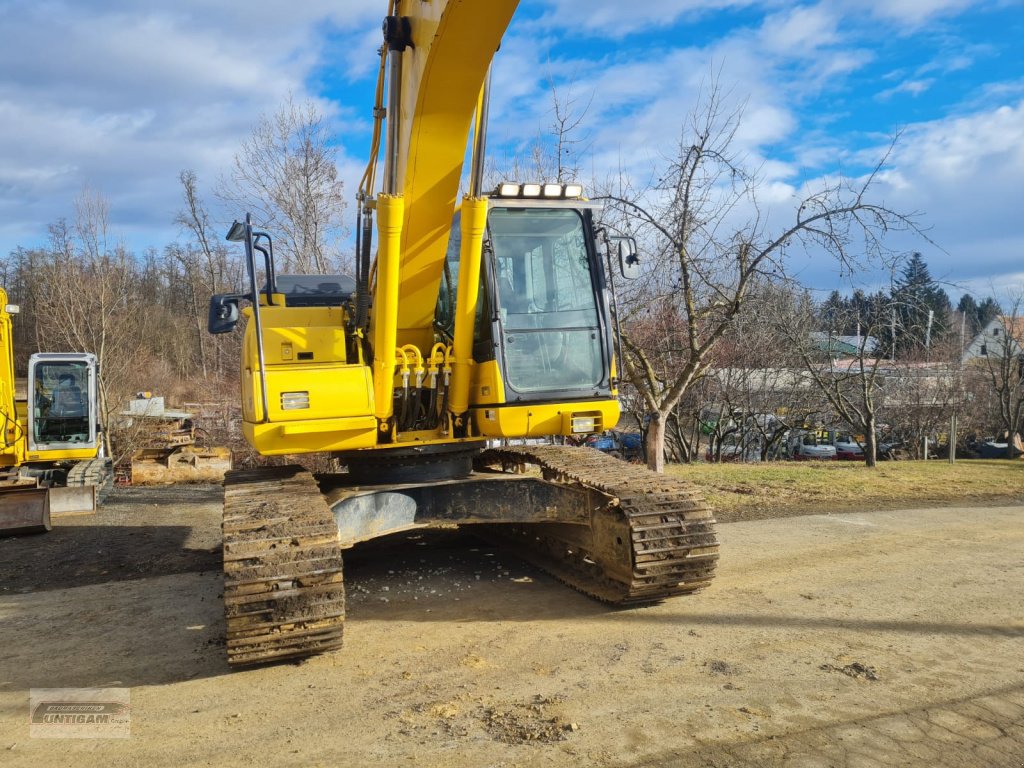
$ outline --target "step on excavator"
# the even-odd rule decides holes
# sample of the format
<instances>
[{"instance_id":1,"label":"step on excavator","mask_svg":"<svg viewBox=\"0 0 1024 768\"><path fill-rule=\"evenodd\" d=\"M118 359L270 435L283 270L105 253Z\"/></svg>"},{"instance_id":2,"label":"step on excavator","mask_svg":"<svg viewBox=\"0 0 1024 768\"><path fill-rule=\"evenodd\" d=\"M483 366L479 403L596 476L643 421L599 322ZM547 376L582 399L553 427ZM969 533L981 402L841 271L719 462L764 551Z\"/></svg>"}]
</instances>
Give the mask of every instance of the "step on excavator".
<instances>
[{"instance_id":1,"label":"step on excavator","mask_svg":"<svg viewBox=\"0 0 1024 768\"><path fill-rule=\"evenodd\" d=\"M11 317L19 311L17 305L8 304L7 292L0 288L0 417L3 421L3 443L0 447L0 536L51 531L51 515L93 513L113 484L113 470L109 459L104 459L97 407L97 359L89 353L40 353L31 355L28 365L28 382L25 396L16 393Z\"/></svg>"},{"instance_id":2,"label":"step on excavator","mask_svg":"<svg viewBox=\"0 0 1024 768\"><path fill-rule=\"evenodd\" d=\"M276 274L272 238L246 217L232 226L226 239L243 244L248 272L247 289L211 297L209 331L228 333L245 317L240 383L245 438L263 456L328 453L345 465L342 473L317 477L297 465L232 471L224 483L223 547L228 661L238 666L301 657L341 647L345 614L342 551L367 540L411 529L473 525L580 592L614 605L644 604L695 591L711 582L719 555L710 509L687 483L588 449L558 443L611 429L620 417L616 363L618 340L613 277L630 280L638 271L636 243L597 227L593 203L578 184L508 182L487 193L483 188L490 64L518 3L513 0L399 0L389 3L381 50L371 157L358 191L356 276ZM465 155L471 146L467 194L458 200Z\"/></svg>"}]
</instances>

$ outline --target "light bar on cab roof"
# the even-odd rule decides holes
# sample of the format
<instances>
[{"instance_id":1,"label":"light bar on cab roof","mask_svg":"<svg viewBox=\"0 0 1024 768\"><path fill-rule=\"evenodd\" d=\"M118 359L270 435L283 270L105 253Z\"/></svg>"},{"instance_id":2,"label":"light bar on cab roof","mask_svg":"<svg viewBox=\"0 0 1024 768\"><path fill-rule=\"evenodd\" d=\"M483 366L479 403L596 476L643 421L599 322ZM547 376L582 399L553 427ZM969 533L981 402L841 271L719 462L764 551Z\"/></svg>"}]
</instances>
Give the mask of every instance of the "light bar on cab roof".
<instances>
[{"instance_id":1,"label":"light bar on cab roof","mask_svg":"<svg viewBox=\"0 0 1024 768\"><path fill-rule=\"evenodd\" d=\"M583 186L575 183L565 185L554 183L543 184L537 183L526 183L522 184L510 182L503 182L496 189L493 196L507 198L583 198Z\"/></svg>"}]
</instances>

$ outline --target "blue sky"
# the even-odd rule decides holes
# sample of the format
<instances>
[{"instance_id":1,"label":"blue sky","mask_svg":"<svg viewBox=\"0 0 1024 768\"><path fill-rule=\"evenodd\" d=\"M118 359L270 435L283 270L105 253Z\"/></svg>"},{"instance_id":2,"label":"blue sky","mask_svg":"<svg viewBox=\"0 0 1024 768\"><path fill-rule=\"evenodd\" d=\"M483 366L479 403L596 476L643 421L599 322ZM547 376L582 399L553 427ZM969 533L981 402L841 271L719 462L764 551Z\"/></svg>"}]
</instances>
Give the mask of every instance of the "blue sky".
<instances>
[{"instance_id":1,"label":"blue sky","mask_svg":"<svg viewBox=\"0 0 1024 768\"><path fill-rule=\"evenodd\" d=\"M584 106L582 177L604 178L622 168L637 180L647 179L679 139L681 124L713 71L732 97L747 104L737 146L761 171L760 201L782 222L802 193L839 170L856 177L878 159L896 129L904 133L876 188L877 200L903 211L918 211L937 246L898 240L896 247L922 250L935 276L980 295L1024 282L1024 4L1019 0L832 0L800 4L751 0L523 0L496 61L490 148L501 159L524 155L552 122L550 85ZM74 215L74 198L87 186L110 200L112 230L134 248L161 247L180 235L172 222L181 205L178 173L192 168L208 193L259 115L276 111L288 93L315 100L330 117L338 138L340 172L351 192L365 162L382 0L212 2L197 0L158 4L120 0L82 2L0 0L0 24L6 41L0 52L0 253L43 243L48 222ZM796 258L791 269L814 289L842 286L832 264ZM883 278L867 273L856 279L867 286ZM236 212L214 211L226 226Z\"/></svg>"}]
</instances>

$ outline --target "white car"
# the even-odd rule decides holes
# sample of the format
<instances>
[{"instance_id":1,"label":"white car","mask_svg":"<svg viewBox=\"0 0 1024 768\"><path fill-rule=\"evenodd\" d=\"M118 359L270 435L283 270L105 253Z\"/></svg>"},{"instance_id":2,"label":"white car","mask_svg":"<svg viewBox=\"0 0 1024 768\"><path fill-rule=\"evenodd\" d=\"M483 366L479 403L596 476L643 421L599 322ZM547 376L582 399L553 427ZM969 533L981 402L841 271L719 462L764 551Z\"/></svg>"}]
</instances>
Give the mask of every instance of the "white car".
<instances>
[{"instance_id":1,"label":"white car","mask_svg":"<svg viewBox=\"0 0 1024 768\"><path fill-rule=\"evenodd\" d=\"M791 447L791 454L795 460L835 460L837 453L836 446L821 441L813 434L806 434Z\"/></svg>"},{"instance_id":2,"label":"white car","mask_svg":"<svg viewBox=\"0 0 1024 768\"><path fill-rule=\"evenodd\" d=\"M836 450L836 458L840 460L864 460L864 451L860 444L851 436L847 434L840 434L836 439L833 444Z\"/></svg>"}]
</instances>

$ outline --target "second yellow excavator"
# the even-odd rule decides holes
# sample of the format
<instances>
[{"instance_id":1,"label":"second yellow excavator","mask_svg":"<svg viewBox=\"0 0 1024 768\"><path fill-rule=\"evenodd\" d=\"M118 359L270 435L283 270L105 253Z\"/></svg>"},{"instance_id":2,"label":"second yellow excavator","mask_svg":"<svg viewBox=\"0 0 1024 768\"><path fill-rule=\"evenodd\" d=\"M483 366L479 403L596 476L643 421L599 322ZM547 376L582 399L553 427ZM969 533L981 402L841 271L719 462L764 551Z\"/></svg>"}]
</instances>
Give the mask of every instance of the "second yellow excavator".
<instances>
[{"instance_id":1,"label":"second yellow excavator","mask_svg":"<svg viewBox=\"0 0 1024 768\"><path fill-rule=\"evenodd\" d=\"M539 438L583 436L612 428L619 417L613 270L627 280L637 270L636 243L598 228L592 204L578 184L510 182L486 194L483 184L490 64L518 3L513 0L400 0L390 3L384 25L371 156L358 193L357 276L276 274L272 238L246 219L233 225L227 239L245 244L248 289L211 299L209 331L228 332L246 317L241 376L245 438L264 456L327 452L345 464L345 473L317 478L297 465L231 472L225 483L224 541L228 661L242 665L307 655L340 646L344 619L342 551L362 541L423 526L484 525L518 553L572 586L610 604L643 604L699 589L712 579L719 551L711 513L695 492L683 482L584 448L541 442ZM465 155L472 146L467 195L457 200ZM377 189L377 163L381 154L385 165Z\"/></svg>"},{"instance_id":2,"label":"second yellow excavator","mask_svg":"<svg viewBox=\"0 0 1024 768\"><path fill-rule=\"evenodd\" d=\"M95 512L97 505L113 485L113 470L110 460L103 457L103 444L99 425L96 356L90 353L37 353L29 356L27 390L24 396L16 392L12 325L12 316L18 313L17 306L9 303L6 291L0 288L0 417L3 421L3 442L0 446L0 535L45 532L51 529L51 514Z\"/></svg>"}]
</instances>

